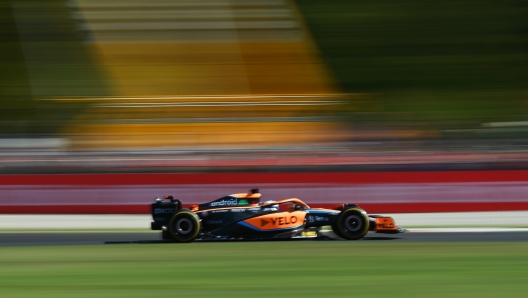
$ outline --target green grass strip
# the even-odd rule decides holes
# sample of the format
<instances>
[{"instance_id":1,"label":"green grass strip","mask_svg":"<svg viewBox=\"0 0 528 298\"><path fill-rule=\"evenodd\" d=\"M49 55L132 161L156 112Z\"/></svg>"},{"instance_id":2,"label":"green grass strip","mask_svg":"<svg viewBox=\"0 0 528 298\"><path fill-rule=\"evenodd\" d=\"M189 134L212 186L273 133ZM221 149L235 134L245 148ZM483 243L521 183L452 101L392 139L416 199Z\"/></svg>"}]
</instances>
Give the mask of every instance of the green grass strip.
<instances>
[{"instance_id":1,"label":"green grass strip","mask_svg":"<svg viewBox=\"0 0 528 298\"><path fill-rule=\"evenodd\" d=\"M164 244L154 245L113 245L34 247L0 247L0 286L2 297L252 297L506 297L523 297L528 291L526 272L528 265L528 243L379 243L350 241L346 242L276 242Z\"/></svg>"}]
</instances>

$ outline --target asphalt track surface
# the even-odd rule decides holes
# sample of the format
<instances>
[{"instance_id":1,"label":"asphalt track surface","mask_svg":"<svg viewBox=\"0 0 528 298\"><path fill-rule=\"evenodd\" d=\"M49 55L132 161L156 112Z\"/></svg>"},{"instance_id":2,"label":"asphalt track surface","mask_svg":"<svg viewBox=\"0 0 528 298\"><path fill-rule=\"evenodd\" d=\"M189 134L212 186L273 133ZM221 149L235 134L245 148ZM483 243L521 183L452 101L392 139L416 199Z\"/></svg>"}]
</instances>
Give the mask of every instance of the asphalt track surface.
<instances>
[{"instance_id":1,"label":"asphalt track surface","mask_svg":"<svg viewBox=\"0 0 528 298\"><path fill-rule=\"evenodd\" d=\"M67 245L120 245L143 244L172 244L172 242L162 241L160 233L146 232L4 232L0 234L0 247L5 246L44 246ZM409 231L405 233L395 234L385 234L369 233L360 241L385 242L383 241L398 242L468 242L528 242L528 231L502 231L498 232L490 231L482 231L474 232L470 231L456 232L426 232L422 231L418 232ZM286 241L345 241L337 239L327 239L312 238L308 239L272 240L277 242ZM196 241L195 244L206 243L238 242L231 240L223 240L219 241Z\"/></svg>"}]
</instances>

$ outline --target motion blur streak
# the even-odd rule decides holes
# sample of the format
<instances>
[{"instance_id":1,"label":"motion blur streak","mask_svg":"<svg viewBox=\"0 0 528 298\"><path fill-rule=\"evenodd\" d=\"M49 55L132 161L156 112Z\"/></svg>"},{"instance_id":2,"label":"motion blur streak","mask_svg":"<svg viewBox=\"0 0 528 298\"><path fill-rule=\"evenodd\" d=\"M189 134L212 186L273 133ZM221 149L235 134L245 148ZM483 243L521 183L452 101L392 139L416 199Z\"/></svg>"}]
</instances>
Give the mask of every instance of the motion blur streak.
<instances>
[{"instance_id":1,"label":"motion blur streak","mask_svg":"<svg viewBox=\"0 0 528 298\"><path fill-rule=\"evenodd\" d=\"M316 54L313 43L294 4L286 0L264 1L190 0L172 1L91 1L77 0L70 3L80 32L84 32L84 41L98 57L98 63L103 69L113 94L110 103L101 104L88 102L90 107L77 117L62 132L72 136L71 149L156 148L164 147L215 148L265 147L291 144L342 140L344 135L335 119L319 117L332 115L343 103L333 100L337 92ZM309 100L313 94L320 95L317 104ZM332 107L311 107L315 104ZM158 101L161 96L165 102Z\"/></svg>"},{"instance_id":2,"label":"motion blur streak","mask_svg":"<svg viewBox=\"0 0 528 298\"><path fill-rule=\"evenodd\" d=\"M173 195L187 205L203 203L222 196L259 186L266 200L277 200L295 197L300 198L312 207L322 207L333 208L339 203L345 202L356 203L370 212L446 212L512 210L528 210L528 171L447 171L443 172L402 172L358 173L328 172L324 173L228 173L206 174L114 174L46 175L0 175L0 213L150 213L149 204L156 196Z\"/></svg>"},{"instance_id":3,"label":"motion blur streak","mask_svg":"<svg viewBox=\"0 0 528 298\"><path fill-rule=\"evenodd\" d=\"M2 34L0 86L0 156L3 162L18 154L33 155L53 167L61 162L41 156L97 154L107 159L121 160L130 152L148 155L164 149L170 157L179 150L189 153L189 160L199 152L198 159L228 162L232 159L281 159L274 164L288 165L290 155L276 153L303 147L303 164L312 165L315 158L336 157L358 154L377 164L384 164L387 156L395 157L405 169L405 160L438 163L432 156L455 155L459 164L466 156L497 162L497 153L519 154L507 167L525 167L528 139L526 82L528 66L526 22L528 7L517 0L448 0L439 2L411 0L339 1L245 0L68 0L14 0L1 2L0 26ZM31 167L19 167L17 172L30 171Z\"/></svg>"}]
</instances>

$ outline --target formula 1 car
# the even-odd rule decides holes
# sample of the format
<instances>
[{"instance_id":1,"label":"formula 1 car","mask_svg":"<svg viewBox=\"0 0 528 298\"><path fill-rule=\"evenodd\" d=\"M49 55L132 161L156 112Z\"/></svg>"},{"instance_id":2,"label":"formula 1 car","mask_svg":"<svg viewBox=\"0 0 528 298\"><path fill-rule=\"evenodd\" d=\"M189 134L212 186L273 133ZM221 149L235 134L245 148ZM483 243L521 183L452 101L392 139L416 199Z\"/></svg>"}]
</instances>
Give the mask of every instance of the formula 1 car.
<instances>
[{"instance_id":1,"label":"formula 1 car","mask_svg":"<svg viewBox=\"0 0 528 298\"><path fill-rule=\"evenodd\" d=\"M399 233L405 230L397 226L392 218L376 215L369 215L362 209L354 204L341 204L334 209L311 208L301 200L293 198L277 201L260 202L261 195L259 189L253 189L248 193L234 194L226 196L205 204L193 205L190 209L182 208L182 202L172 196L159 197L151 206L153 221L151 225L151 230L162 230L162 239L180 242L190 242L196 239L207 240L230 239L266 239L318 237L322 235L322 226L329 226L337 236L350 240L358 240L365 236L368 231L374 231L380 233Z\"/></svg>"}]
</instances>

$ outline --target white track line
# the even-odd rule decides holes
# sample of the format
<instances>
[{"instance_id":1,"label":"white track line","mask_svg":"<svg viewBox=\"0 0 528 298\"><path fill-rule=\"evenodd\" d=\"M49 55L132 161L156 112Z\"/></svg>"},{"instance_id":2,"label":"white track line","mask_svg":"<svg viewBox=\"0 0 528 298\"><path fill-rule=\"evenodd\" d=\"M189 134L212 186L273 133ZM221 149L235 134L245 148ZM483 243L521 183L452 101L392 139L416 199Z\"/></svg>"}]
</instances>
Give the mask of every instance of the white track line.
<instances>
[{"instance_id":1,"label":"white track line","mask_svg":"<svg viewBox=\"0 0 528 298\"><path fill-rule=\"evenodd\" d=\"M489 232L528 232L528 228L415 228L410 228L405 232L416 233L451 233L455 232L458 233Z\"/></svg>"},{"instance_id":2,"label":"white track line","mask_svg":"<svg viewBox=\"0 0 528 298\"><path fill-rule=\"evenodd\" d=\"M512 212L483 212L461 213L434 213L412 214L385 214L393 217L397 224L407 229L409 233L432 232L497 232L524 231L528 232L528 226L527 221L528 215L528 211L516 211ZM148 230L150 228L151 216L147 214L143 215L123 215L119 214L97 215L14 215L0 215L0 230L49 230L58 229L62 230L75 229L144 229ZM431 219L438 218L445 218L450 217L450 222L453 227L447 227L439 222L435 225L439 228L421 228L418 226L436 226L431 224ZM497 218L491 224L485 220L491 218ZM518 226L522 228L511 228Z\"/></svg>"}]
</instances>

